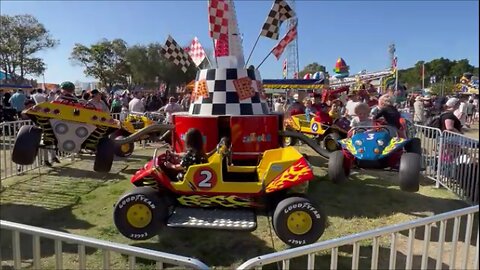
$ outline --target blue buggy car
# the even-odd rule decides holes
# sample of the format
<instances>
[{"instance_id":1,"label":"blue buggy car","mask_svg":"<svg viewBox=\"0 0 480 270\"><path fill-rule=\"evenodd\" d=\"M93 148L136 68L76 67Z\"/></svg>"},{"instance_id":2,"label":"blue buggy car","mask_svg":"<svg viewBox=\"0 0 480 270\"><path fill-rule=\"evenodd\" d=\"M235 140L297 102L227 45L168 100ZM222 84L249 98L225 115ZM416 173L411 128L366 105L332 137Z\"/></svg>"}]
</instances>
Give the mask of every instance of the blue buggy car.
<instances>
[{"instance_id":1,"label":"blue buggy car","mask_svg":"<svg viewBox=\"0 0 480 270\"><path fill-rule=\"evenodd\" d=\"M401 138L396 133L392 137L392 131L386 126L377 126L373 127L360 127L352 129L348 138L339 140L342 149L331 153L328 164L328 171L330 179L335 183L342 183L346 181L353 167L369 169L382 169L389 168L393 170L398 169L399 175L399 183L401 190L415 192L419 190L419 179L422 165L421 156L421 143L419 138Z\"/></svg>"}]
</instances>

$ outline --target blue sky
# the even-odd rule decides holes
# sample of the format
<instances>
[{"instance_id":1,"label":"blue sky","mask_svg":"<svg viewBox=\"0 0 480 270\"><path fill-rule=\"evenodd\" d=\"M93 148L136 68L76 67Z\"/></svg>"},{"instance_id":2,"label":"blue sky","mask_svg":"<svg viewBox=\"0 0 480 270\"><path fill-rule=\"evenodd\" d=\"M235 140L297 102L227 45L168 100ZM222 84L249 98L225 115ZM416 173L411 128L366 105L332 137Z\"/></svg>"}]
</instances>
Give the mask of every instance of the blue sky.
<instances>
[{"instance_id":1,"label":"blue sky","mask_svg":"<svg viewBox=\"0 0 480 270\"><path fill-rule=\"evenodd\" d=\"M399 68L410 67L420 60L429 61L436 58L443 57L456 60L466 58L477 67L479 63L479 1L296 1L295 7L299 20L298 33L300 69L309 63L317 62L326 66L328 70L332 70L338 57L343 57L354 73L362 70L375 71L385 69L388 64L387 46L392 42L396 44ZM81 67L73 65L68 59L75 43L91 44L103 39L123 38L129 45L157 42L163 43L170 33L181 45L185 45L196 35L204 47L211 48L212 42L208 35L207 1L0 1L1 15L31 14L38 18L61 44L56 48L40 53L47 65L45 76L47 82L60 82L66 80L92 81L86 78ZM240 0L235 2L240 31L244 36L243 44L245 57L247 57L270 9L272 1L244 1ZM279 62L271 55L260 69L263 78L281 78L282 58ZM250 62L257 66L277 41L261 37ZM286 25L282 25L282 35L285 31Z\"/></svg>"}]
</instances>

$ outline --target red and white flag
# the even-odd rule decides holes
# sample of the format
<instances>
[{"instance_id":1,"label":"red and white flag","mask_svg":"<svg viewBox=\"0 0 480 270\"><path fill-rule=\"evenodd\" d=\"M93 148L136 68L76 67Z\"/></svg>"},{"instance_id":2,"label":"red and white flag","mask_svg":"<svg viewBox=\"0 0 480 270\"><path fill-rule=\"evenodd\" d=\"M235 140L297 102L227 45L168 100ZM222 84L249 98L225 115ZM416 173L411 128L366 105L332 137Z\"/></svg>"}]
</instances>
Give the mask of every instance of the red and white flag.
<instances>
[{"instance_id":1,"label":"red and white flag","mask_svg":"<svg viewBox=\"0 0 480 270\"><path fill-rule=\"evenodd\" d=\"M197 37L194 37L189 47L185 48L184 50L191 58L197 67L201 64L206 57L206 54L204 50Z\"/></svg>"},{"instance_id":2,"label":"red and white flag","mask_svg":"<svg viewBox=\"0 0 480 270\"><path fill-rule=\"evenodd\" d=\"M280 41L272 50L272 52L277 59L278 60L282 54L287 45L294 40L297 36L297 24L293 25L287 33Z\"/></svg>"},{"instance_id":3,"label":"red and white flag","mask_svg":"<svg viewBox=\"0 0 480 270\"><path fill-rule=\"evenodd\" d=\"M217 40L215 40L215 57L229 56L229 45L228 36L222 36Z\"/></svg>"},{"instance_id":4,"label":"red and white flag","mask_svg":"<svg viewBox=\"0 0 480 270\"><path fill-rule=\"evenodd\" d=\"M287 78L288 70L288 60L286 59L284 59L282 70L284 80L285 79Z\"/></svg>"},{"instance_id":5,"label":"red and white flag","mask_svg":"<svg viewBox=\"0 0 480 270\"><path fill-rule=\"evenodd\" d=\"M209 27L210 37L218 40L222 36L228 36L228 21L229 13L228 15L229 8L228 3L224 0L209 0L208 4L209 10Z\"/></svg>"},{"instance_id":6,"label":"red and white flag","mask_svg":"<svg viewBox=\"0 0 480 270\"><path fill-rule=\"evenodd\" d=\"M395 56L392 61L392 69L395 71L397 68L397 57Z\"/></svg>"}]
</instances>

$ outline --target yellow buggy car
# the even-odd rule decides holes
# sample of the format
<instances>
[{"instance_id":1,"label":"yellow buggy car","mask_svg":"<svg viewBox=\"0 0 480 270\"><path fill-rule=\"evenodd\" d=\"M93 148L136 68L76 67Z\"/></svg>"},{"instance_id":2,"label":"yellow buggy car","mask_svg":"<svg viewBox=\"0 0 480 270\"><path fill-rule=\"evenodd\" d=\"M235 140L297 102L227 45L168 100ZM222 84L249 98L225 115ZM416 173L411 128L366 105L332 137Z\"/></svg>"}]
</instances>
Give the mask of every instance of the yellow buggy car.
<instances>
[{"instance_id":1,"label":"yellow buggy car","mask_svg":"<svg viewBox=\"0 0 480 270\"><path fill-rule=\"evenodd\" d=\"M129 136L145 128L153 125L159 123L163 122L164 118L163 114L153 112L141 113L137 113L131 112L122 120L121 124L122 128L118 130L111 135L111 139L115 140L119 140ZM115 144L114 152L117 156L122 157L128 157L133 153L135 146L134 141L129 143L121 144ZM139 137L135 140L145 140L153 137L157 137L161 134L155 133L150 133ZM169 136L163 139L169 142Z\"/></svg>"},{"instance_id":2,"label":"yellow buggy car","mask_svg":"<svg viewBox=\"0 0 480 270\"><path fill-rule=\"evenodd\" d=\"M273 228L279 238L289 245L294 246L309 244L317 241L323 233L326 225L326 218L321 209L305 196L309 181L313 179L313 173L307 160L293 147L266 150L256 166L236 166L231 163L231 151L221 140L216 152L209 159L207 163L190 166L182 178L177 180L177 172L167 168L164 164L167 161L174 163L179 161L168 152L159 156L155 150L154 158L132 176L131 181L137 188L122 195L114 207L114 223L122 235L134 240L145 240L157 235L164 226L173 227L188 227L231 230L254 230L256 226L256 216L260 214L271 215Z\"/></svg>"},{"instance_id":3,"label":"yellow buggy car","mask_svg":"<svg viewBox=\"0 0 480 270\"><path fill-rule=\"evenodd\" d=\"M328 151L332 152L340 149L340 145L338 144L338 140L347 136L348 128L341 124L343 122L336 120L332 125L328 125L319 121L318 117L311 117L310 121L307 121L305 114L299 114L288 117L284 122L286 131L287 130L299 132L313 139L321 146ZM284 144L288 146L297 144L297 139L290 137L285 137Z\"/></svg>"}]
</instances>

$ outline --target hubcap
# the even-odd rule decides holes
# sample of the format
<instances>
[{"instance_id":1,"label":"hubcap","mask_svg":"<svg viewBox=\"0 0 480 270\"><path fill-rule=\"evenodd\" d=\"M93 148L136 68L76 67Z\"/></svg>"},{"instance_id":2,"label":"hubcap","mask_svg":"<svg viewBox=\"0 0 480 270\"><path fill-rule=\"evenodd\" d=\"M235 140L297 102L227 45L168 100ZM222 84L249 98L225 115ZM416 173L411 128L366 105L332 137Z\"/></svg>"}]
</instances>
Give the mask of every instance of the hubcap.
<instances>
[{"instance_id":1,"label":"hubcap","mask_svg":"<svg viewBox=\"0 0 480 270\"><path fill-rule=\"evenodd\" d=\"M147 226L151 222L152 218L152 213L151 211L146 205L137 203L137 204L132 205L127 211L127 220L130 225L136 228L143 228Z\"/></svg>"},{"instance_id":2,"label":"hubcap","mask_svg":"<svg viewBox=\"0 0 480 270\"><path fill-rule=\"evenodd\" d=\"M284 140L285 145L290 146L291 144L291 138L289 137L285 137Z\"/></svg>"},{"instance_id":3,"label":"hubcap","mask_svg":"<svg viewBox=\"0 0 480 270\"><path fill-rule=\"evenodd\" d=\"M336 150L337 146L336 142L333 140L330 139L326 141L326 146L327 150L332 151Z\"/></svg>"},{"instance_id":4,"label":"hubcap","mask_svg":"<svg viewBox=\"0 0 480 270\"><path fill-rule=\"evenodd\" d=\"M311 217L307 212L299 210L300 211L294 211L288 216L287 225L288 228L291 233L298 235L302 235L310 231L312 227L313 222Z\"/></svg>"},{"instance_id":5,"label":"hubcap","mask_svg":"<svg viewBox=\"0 0 480 270\"><path fill-rule=\"evenodd\" d=\"M121 145L120 150L121 148L122 153L128 153L130 150L130 144L125 144Z\"/></svg>"}]
</instances>

